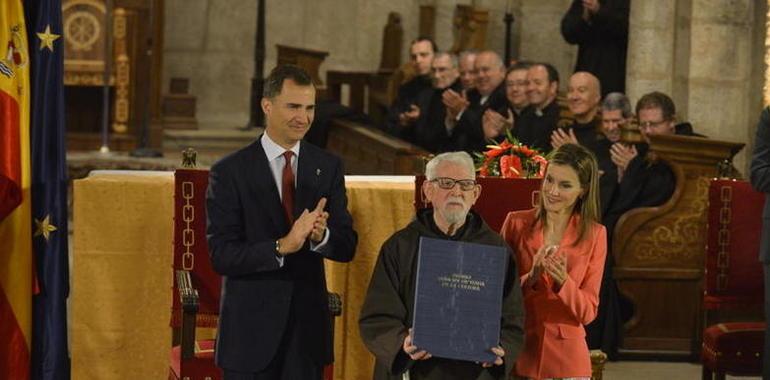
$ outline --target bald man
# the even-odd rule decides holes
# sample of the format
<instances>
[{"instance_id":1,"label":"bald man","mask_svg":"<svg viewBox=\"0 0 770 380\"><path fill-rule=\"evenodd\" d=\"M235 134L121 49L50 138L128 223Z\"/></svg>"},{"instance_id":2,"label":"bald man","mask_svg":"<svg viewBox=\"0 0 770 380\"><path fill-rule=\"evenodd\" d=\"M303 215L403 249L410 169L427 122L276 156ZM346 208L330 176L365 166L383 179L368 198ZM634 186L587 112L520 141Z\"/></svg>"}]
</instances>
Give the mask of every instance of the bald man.
<instances>
[{"instance_id":1,"label":"bald man","mask_svg":"<svg viewBox=\"0 0 770 380\"><path fill-rule=\"evenodd\" d=\"M479 52L474 63L477 73L475 90L458 92L450 90L444 91L443 100L447 110L446 127L451 133L456 150L463 150L469 152L475 152L483 150L486 145L486 137L482 125L482 120L486 111L495 112L503 116L508 116L507 102L504 83L506 68L500 56L494 51L487 50Z\"/></svg>"},{"instance_id":2,"label":"bald man","mask_svg":"<svg viewBox=\"0 0 770 380\"><path fill-rule=\"evenodd\" d=\"M565 129L558 129L553 132L551 139L552 147L555 149L566 143L575 143L583 145L590 149L596 149L597 134L601 131L598 117L601 98L601 87L599 81L593 74L586 72L576 72L570 78L568 88L568 106L575 119L575 123Z\"/></svg>"}]
</instances>

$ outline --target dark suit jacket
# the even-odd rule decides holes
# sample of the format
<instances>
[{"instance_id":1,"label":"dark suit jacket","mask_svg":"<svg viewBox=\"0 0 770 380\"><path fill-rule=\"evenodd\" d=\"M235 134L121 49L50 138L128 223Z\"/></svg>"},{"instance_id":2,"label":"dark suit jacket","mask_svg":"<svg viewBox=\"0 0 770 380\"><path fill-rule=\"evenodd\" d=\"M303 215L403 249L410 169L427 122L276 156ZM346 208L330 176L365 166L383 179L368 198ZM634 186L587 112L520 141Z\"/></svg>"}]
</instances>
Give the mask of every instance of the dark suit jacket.
<instances>
[{"instance_id":1,"label":"dark suit jacket","mask_svg":"<svg viewBox=\"0 0 770 380\"><path fill-rule=\"evenodd\" d=\"M310 251L308 243L298 252L285 257L282 268L276 259L275 241L288 233L290 227L284 215L276 184L259 137L254 143L223 158L211 168L207 200L207 235L213 269L223 276L222 293L215 362L221 367L242 372L257 372L268 366L280 343L288 320L294 320L304 349L320 366L332 362L332 339L323 258L344 262L352 260L357 240L347 208L343 168L340 159L302 141L300 146L295 195L294 216L298 217L304 209L312 210L322 196L327 198L329 239L322 253Z\"/></svg>"},{"instance_id":2,"label":"dark suit jacket","mask_svg":"<svg viewBox=\"0 0 770 380\"><path fill-rule=\"evenodd\" d=\"M770 107L766 107L762 113L756 131L755 144L750 169L750 178L752 186L758 191L766 193L766 199L763 211L763 227L761 235L760 251L759 256L760 260L766 264L770 263L770 156Z\"/></svg>"},{"instance_id":3,"label":"dark suit jacket","mask_svg":"<svg viewBox=\"0 0 770 380\"><path fill-rule=\"evenodd\" d=\"M418 119L413 123L405 127L400 127L398 136L403 139L421 147L432 153L440 153L455 150L445 125L446 108L443 103L442 98L445 89L430 88L422 91L416 99L416 104L420 109L420 114ZM446 89L451 89L459 93L462 89L460 81L457 80Z\"/></svg>"},{"instance_id":4,"label":"dark suit jacket","mask_svg":"<svg viewBox=\"0 0 770 380\"><path fill-rule=\"evenodd\" d=\"M483 115L488 108L508 118L508 104L505 92L505 83L503 82L491 93L484 104L480 104L481 96L476 90L469 91L467 95L470 104L463 112L452 133L452 140L454 145L457 150L463 150L470 153L484 151L487 144L484 134L482 123Z\"/></svg>"}]
</instances>

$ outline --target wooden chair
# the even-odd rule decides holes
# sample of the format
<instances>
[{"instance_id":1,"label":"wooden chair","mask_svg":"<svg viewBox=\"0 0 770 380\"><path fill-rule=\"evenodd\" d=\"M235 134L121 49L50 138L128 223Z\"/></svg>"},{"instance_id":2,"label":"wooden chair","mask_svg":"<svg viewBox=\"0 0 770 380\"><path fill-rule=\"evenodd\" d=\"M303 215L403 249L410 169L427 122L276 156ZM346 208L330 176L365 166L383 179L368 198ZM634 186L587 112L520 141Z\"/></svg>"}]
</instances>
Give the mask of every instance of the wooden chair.
<instances>
[{"instance_id":1,"label":"wooden chair","mask_svg":"<svg viewBox=\"0 0 770 380\"><path fill-rule=\"evenodd\" d=\"M703 305L705 311L761 309L764 300L762 267L757 261L762 223L762 206L765 194L754 191L748 182L732 180L712 180L709 185L709 195L706 258ZM712 380L715 373L718 379L724 379L726 374L742 376L751 375L761 375L765 322L729 322L711 325L704 330L701 357L703 365L703 379ZM708 322L708 314L704 319Z\"/></svg>"},{"instance_id":2,"label":"wooden chair","mask_svg":"<svg viewBox=\"0 0 770 380\"><path fill-rule=\"evenodd\" d=\"M209 259L205 231L206 227L205 194L208 183L208 170L178 169L175 174L174 229L174 268L173 301L171 326L178 330L179 344L172 347L170 368L168 380L214 380L222 378L222 372L214 363L215 344L213 339L196 340L196 327L213 328L217 327L221 284L221 278L213 269ZM339 294L329 293L329 302L330 312L333 317L339 316L343 307ZM324 380L332 380L333 368L330 364L324 371Z\"/></svg>"}]
</instances>

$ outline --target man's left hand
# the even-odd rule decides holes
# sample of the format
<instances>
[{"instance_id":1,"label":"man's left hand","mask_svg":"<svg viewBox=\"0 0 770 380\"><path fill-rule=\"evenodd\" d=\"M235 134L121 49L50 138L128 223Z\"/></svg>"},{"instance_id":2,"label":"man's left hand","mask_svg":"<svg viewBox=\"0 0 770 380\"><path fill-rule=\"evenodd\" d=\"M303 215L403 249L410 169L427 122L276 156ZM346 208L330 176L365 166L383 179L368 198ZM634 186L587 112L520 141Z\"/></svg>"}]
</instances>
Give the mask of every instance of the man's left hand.
<instances>
[{"instance_id":1,"label":"man's left hand","mask_svg":"<svg viewBox=\"0 0 770 380\"><path fill-rule=\"evenodd\" d=\"M504 131L512 128L514 120L512 112L508 109L508 118L505 117L493 110L487 109L482 116L482 125L485 137L488 139L493 139L504 133Z\"/></svg>"},{"instance_id":2,"label":"man's left hand","mask_svg":"<svg viewBox=\"0 0 770 380\"><path fill-rule=\"evenodd\" d=\"M579 144L577 139L572 128L569 128L568 132L558 127L552 134L551 139L551 144L554 149L558 149L560 146L568 143L573 144Z\"/></svg>"},{"instance_id":3,"label":"man's left hand","mask_svg":"<svg viewBox=\"0 0 770 380\"><path fill-rule=\"evenodd\" d=\"M505 351L504 350L501 346L497 346L490 349L496 356L495 360L492 362L486 362L482 363L482 367L487 368L494 366L499 366L503 364L503 359L505 355Z\"/></svg>"},{"instance_id":4,"label":"man's left hand","mask_svg":"<svg viewBox=\"0 0 770 380\"><path fill-rule=\"evenodd\" d=\"M317 215L316 219L313 225L313 228L309 236L311 241L315 243L319 243L323 240L326 230L327 225L327 221L329 217L329 213L323 210L326 202L324 197L324 202L319 201L318 205L314 211Z\"/></svg>"}]
</instances>

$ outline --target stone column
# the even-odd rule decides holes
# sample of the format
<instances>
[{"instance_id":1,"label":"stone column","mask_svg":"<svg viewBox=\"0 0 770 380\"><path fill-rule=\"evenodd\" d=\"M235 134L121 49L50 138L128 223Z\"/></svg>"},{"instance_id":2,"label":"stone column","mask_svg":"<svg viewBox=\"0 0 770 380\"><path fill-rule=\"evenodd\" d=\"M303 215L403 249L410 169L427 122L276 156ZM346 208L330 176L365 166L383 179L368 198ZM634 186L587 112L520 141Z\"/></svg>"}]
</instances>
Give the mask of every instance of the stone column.
<instances>
[{"instance_id":1,"label":"stone column","mask_svg":"<svg viewBox=\"0 0 770 380\"><path fill-rule=\"evenodd\" d=\"M756 122L759 102L748 99L753 87L758 87L759 83L752 83L752 49L754 36L756 0L692 0L691 43L691 53L689 57L689 71L687 112L682 114L692 123L696 131L712 138L740 142L747 142L753 139L749 134L751 124ZM745 149L735 162L739 168L745 166Z\"/></svg>"},{"instance_id":2,"label":"stone column","mask_svg":"<svg viewBox=\"0 0 770 380\"><path fill-rule=\"evenodd\" d=\"M626 91L633 104L644 94L656 90L669 94L673 94L674 84L674 66L676 46L676 6L679 1L663 0L646 0L642 1L631 1L629 25L629 41L627 57L627 64Z\"/></svg>"}]
</instances>

